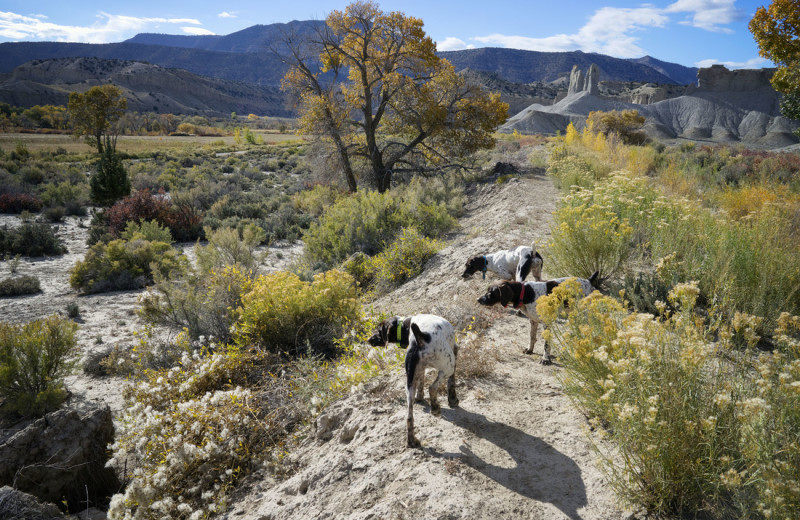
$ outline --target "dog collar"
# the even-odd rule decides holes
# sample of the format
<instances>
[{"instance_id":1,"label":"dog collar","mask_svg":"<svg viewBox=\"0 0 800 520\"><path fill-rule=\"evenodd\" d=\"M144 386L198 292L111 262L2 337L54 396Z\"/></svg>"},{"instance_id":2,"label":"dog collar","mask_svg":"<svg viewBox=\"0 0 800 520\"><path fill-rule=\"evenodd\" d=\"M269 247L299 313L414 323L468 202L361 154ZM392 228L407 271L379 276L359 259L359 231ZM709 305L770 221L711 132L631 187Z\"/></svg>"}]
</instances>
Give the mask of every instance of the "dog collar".
<instances>
[{"instance_id":1,"label":"dog collar","mask_svg":"<svg viewBox=\"0 0 800 520\"><path fill-rule=\"evenodd\" d=\"M482 269L483 280L485 280L485 278L487 270L488 262L485 256L483 256L484 265Z\"/></svg>"},{"instance_id":2,"label":"dog collar","mask_svg":"<svg viewBox=\"0 0 800 520\"><path fill-rule=\"evenodd\" d=\"M404 320L403 318L398 318L397 333L397 342L399 343L401 342L402 334L402 327Z\"/></svg>"}]
</instances>

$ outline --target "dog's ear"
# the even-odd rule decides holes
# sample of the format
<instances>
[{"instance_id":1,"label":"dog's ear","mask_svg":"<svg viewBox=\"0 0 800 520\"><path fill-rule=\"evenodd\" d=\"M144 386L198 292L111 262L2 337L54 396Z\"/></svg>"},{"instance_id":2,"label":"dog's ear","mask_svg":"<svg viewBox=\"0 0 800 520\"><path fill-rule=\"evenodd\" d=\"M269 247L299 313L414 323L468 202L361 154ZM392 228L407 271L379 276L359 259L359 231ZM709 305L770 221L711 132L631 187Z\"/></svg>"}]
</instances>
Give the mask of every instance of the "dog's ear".
<instances>
[{"instance_id":1,"label":"dog's ear","mask_svg":"<svg viewBox=\"0 0 800 520\"><path fill-rule=\"evenodd\" d=\"M551 294L554 289L559 285L559 282L553 281L554 280L550 280L546 282L546 294Z\"/></svg>"},{"instance_id":2,"label":"dog's ear","mask_svg":"<svg viewBox=\"0 0 800 520\"><path fill-rule=\"evenodd\" d=\"M411 326L411 330L416 340L418 346L422 346L431 342L431 335L427 333L422 332L416 323L412 322Z\"/></svg>"},{"instance_id":3,"label":"dog's ear","mask_svg":"<svg viewBox=\"0 0 800 520\"><path fill-rule=\"evenodd\" d=\"M388 345L391 331L396 328L397 318L393 318L389 318L385 320L381 323L381 336L384 342Z\"/></svg>"}]
</instances>

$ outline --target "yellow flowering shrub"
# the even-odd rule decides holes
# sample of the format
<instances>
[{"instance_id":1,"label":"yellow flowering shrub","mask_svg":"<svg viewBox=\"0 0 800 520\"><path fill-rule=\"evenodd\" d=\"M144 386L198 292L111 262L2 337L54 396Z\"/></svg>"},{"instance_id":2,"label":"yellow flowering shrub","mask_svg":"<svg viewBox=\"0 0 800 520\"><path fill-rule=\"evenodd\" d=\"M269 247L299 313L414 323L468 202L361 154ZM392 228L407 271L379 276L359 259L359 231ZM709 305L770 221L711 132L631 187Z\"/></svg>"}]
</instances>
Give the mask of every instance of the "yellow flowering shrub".
<instances>
[{"instance_id":1,"label":"yellow flowering shrub","mask_svg":"<svg viewBox=\"0 0 800 520\"><path fill-rule=\"evenodd\" d=\"M631 251L630 241L632 237L633 229L627 219L620 219L612 209L604 206L592 204L573 204L569 201L560 206L554 214L554 225L548 248L553 263L552 272L584 277L588 277L595 271L600 271L600 282L613 276L620 270Z\"/></svg>"},{"instance_id":2,"label":"yellow flowering shrub","mask_svg":"<svg viewBox=\"0 0 800 520\"><path fill-rule=\"evenodd\" d=\"M757 509L766 518L796 518L800 512L800 413L800 344L800 317L783 313L779 319L775 337L781 349L769 355L758 356L756 367L755 396L737 403L737 415L742 425L741 448L747 468L747 474L758 481L754 487L758 493Z\"/></svg>"},{"instance_id":3,"label":"yellow flowering shrub","mask_svg":"<svg viewBox=\"0 0 800 520\"><path fill-rule=\"evenodd\" d=\"M712 510L724 507L723 488L719 477L739 462L733 401L714 400L718 394L735 392L704 338L695 321L685 319L693 310L696 285L686 284L673 290L671 296L683 309L664 321L657 321L652 315L640 313L629 314L618 300L596 292L570 306L567 322L554 322L551 327L552 338L560 348L559 361L564 367L561 377L565 390L584 413L603 424L621 454L616 460L604 457L614 485L621 497L657 513Z\"/></svg>"},{"instance_id":4,"label":"yellow flowering shrub","mask_svg":"<svg viewBox=\"0 0 800 520\"><path fill-rule=\"evenodd\" d=\"M355 282L352 276L342 271L334 270L316 275L311 283L305 282L293 273L281 272L259 276L254 282L251 290L242 297L240 317L234 328L234 337L237 344L273 352L302 353L332 353L334 346L334 340L342 335L348 322L360 319L362 313Z\"/></svg>"}]
</instances>

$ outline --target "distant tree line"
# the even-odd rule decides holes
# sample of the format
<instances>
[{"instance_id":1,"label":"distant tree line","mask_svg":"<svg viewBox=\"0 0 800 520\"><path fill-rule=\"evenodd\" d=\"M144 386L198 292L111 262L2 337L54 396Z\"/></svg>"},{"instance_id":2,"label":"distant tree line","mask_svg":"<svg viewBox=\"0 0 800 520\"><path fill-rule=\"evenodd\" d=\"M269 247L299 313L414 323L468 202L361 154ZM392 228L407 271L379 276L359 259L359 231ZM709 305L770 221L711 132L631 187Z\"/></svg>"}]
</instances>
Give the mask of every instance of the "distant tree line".
<instances>
[{"instance_id":1,"label":"distant tree line","mask_svg":"<svg viewBox=\"0 0 800 520\"><path fill-rule=\"evenodd\" d=\"M232 133L235 126L247 126L256 129L285 131L295 126L294 120L284 118L263 117L253 114L239 117L233 122L230 117L213 118L204 116L149 112L143 113L127 111L115 123L120 135L169 135L176 132L182 133L218 135L221 129ZM11 105L7 103L0 103L0 131L9 131L13 129L21 129L27 131L52 131L68 133L73 130L73 122L66 106L56 105L38 105L28 108ZM180 128L180 125L189 125Z\"/></svg>"}]
</instances>

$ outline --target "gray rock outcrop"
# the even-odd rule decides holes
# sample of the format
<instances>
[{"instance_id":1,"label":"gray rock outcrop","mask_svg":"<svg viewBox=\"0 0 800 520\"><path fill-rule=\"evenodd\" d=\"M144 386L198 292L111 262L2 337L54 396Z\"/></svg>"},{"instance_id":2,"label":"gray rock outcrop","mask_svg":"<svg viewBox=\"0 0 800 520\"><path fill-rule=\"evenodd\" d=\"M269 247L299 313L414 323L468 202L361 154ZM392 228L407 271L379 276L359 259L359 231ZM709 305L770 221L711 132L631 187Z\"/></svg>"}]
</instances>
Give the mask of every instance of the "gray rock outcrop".
<instances>
[{"instance_id":1,"label":"gray rock outcrop","mask_svg":"<svg viewBox=\"0 0 800 520\"><path fill-rule=\"evenodd\" d=\"M591 111L636 110L647 120L643 129L650 137L658 139L680 138L718 142L742 142L767 148L778 148L798 143L798 138L792 133L800 127L800 121L791 120L781 116L779 104L780 96L768 82L775 69L741 70L729 71L724 66L716 65L707 69L699 69L697 86L687 89L683 95L662 100L649 104L638 104L604 97L597 94L593 85L597 69L591 69L583 81L584 90L574 91L581 76L573 67L570 84L570 93L563 99L552 105L532 105L508 120L498 131L510 133L515 130L526 134L564 132L571 121L579 130L583 128L587 116ZM655 99L661 95L655 88L641 97Z\"/></svg>"},{"instance_id":2,"label":"gray rock outcrop","mask_svg":"<svg viewBox=\"0 0 800 520\"><path fill-rule=\"evenodd\" d=\"M584 90L584 79L583 72L579 69L577 65L574 65L570 74L568 90L568 95L576 94Z\"/></svg>"},{"instance_id":3,"label":"gray rock outcrop","mask_svg":"<svg viewBox=\"0 0 800 520\"><path fill-rule=\"evenodd\" d=\"M596 64L592 64L589 68L587 73L583 90L588 92L593 95L599 95L599 69Z\"/></svg>"},{"instance_id":4,"label":"gray rock outcrop","mask_svg":"<svg viewBox=\"0 0 800 520\"><path fill-rule=\"evenodd\" d=\"M61 511L53 504L43 502L31 495L4 485L0 490L0 518L7 520L55 520L63 518Z\"/></svg>"},{"instance_id":5,"label":"gray rock outcrop","mask_svg":"<svg viewBox=\"0 0 800 520\"><path fill-rule=\"evenodd\" d=\"M90 505L99 504L119 489L119 482L113 470L105 467L108 456L108 445L113 442L114 430L111 411L107 405L80 413L74 410L58 410L35 421L0 444L0 485L9 485L47 502L60 503L65 498L71 511L81 510Z\"/></svg>"}]
</instances>

